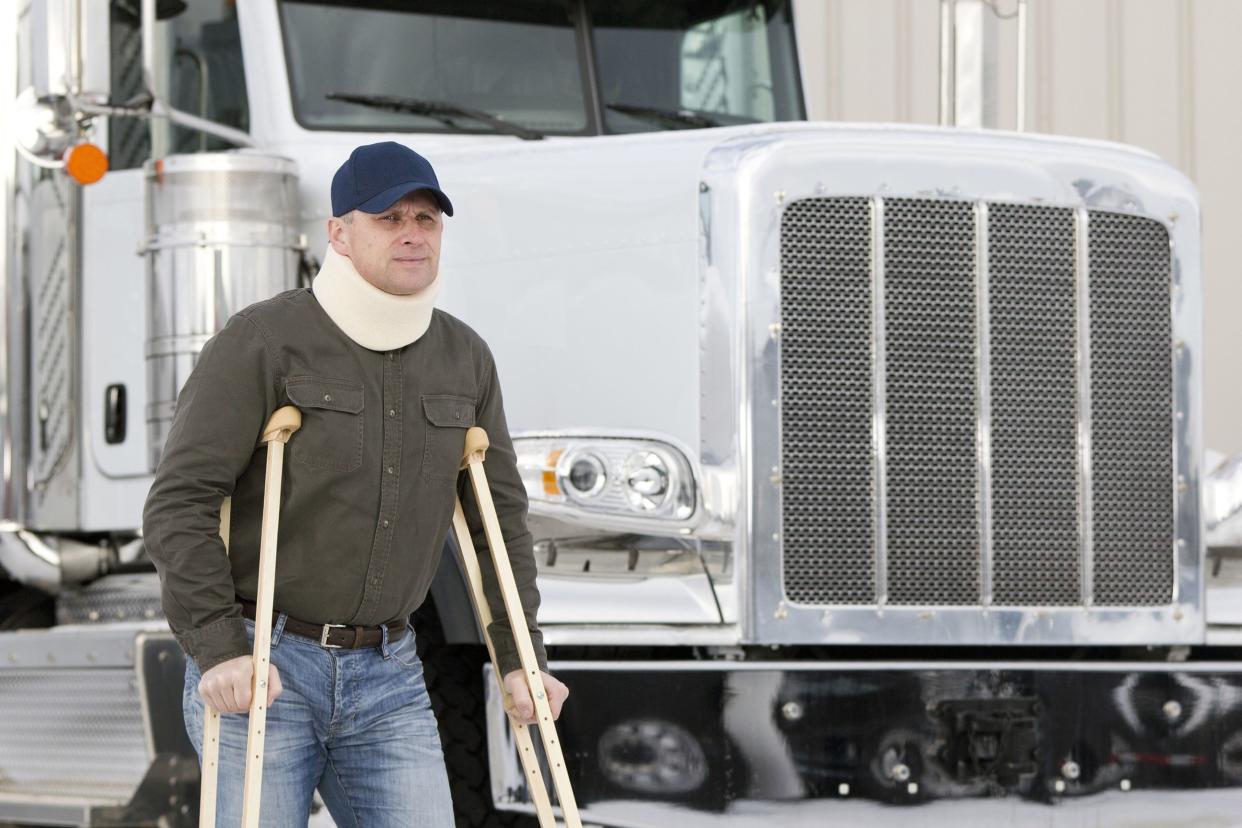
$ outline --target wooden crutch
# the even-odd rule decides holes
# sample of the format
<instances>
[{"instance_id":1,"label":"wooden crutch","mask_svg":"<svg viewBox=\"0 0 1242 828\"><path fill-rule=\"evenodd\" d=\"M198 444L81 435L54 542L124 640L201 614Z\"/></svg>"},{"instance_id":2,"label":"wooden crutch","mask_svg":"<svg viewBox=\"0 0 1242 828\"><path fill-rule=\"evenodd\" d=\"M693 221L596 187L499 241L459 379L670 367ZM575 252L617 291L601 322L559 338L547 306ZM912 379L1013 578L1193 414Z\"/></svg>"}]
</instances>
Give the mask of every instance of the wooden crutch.
<instances>
[{"instance_id":1,"label":"wooden crutch","mask_svg":"<svg viewBox=\"0 0 1242 828\"><path fill-rule=\"evenodd\" d=\"M259 818L262 765L266 711L267 681L270 656L271 623L284 451L285 444L301 424L300 410L293 406L285 406L274 412L264 428L258 444L268 446L262 519L253 658L253 676L246 759L242 825L246 828L258 828ZM203 735L199 825L203 828L213 828L216 824L220 712L205 703ZM228 552L231 496L222 503L220 533Z\"/></svg>"},{"instance_id":2,"label":"wooden crutch","mask_svg":"<svg viewBox=\"0 0 1242 828\"><path fill-rule=\"evenodd\" d=\"M566 828L581 828L582 824L572 790L546 692L483 467L483 461L489 442L485 431L477 426L467 430L462 468L467 470L483 522L486 538L520 660L534 704L538 727ZM457 497L453 524L458 543L460 559L469 583L471 597L506 708L510 708L510 700L503 684L503 677L488 630L492 617L484 592L478 559L460 501ZM541 828L553 828L557 825L528 728L509 718Z\"/></svg>"}]
</instances>

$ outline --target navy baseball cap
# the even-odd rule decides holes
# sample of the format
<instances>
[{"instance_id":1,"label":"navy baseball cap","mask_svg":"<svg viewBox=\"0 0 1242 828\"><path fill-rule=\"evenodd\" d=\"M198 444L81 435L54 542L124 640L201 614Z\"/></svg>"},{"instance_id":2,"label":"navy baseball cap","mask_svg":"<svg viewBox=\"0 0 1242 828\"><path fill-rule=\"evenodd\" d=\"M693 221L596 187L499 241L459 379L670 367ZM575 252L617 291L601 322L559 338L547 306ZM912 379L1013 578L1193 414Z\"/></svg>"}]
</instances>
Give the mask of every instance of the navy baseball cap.
<instances>
[{"instance_id":1,"label":"navy baseball cap","mask_svg":"<svg viewBox=\"0 0 1242 828\"><path fill-rule=\"evenodd\" d=\"M391 141L357 147L334 175L331 187L332 214L337 218L355 209L368 213L381 213L412 191L426 189L435 197L444 213L452 217L453 208L449 199L439 188L438 180L430 163L422 156L405 146Z\"/></svg>"}]
</instances>

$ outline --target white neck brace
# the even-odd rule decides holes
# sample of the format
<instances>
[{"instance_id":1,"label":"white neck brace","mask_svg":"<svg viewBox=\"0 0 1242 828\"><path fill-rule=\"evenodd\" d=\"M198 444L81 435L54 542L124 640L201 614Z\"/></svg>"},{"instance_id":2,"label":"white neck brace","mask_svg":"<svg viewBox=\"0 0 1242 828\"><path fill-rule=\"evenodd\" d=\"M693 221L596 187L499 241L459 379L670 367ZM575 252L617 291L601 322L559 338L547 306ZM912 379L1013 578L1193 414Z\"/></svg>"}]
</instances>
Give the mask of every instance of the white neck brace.
<instances>
[{"instance_id":1,"label":"white neck brace","mask_svg":"<svg viewBox=\"0 0 1242 828\"><path fill-rule=\"evenodd\" d=\"M312 284L312 292L330 318L351 340L369 350L386 351L403 347L419 339L429 326L441 280L439 276L423 290L409 295L390 294L372 285L361 276L349 258L339 254L329 245L320 270Z\"/></svg>"}]
</instances>

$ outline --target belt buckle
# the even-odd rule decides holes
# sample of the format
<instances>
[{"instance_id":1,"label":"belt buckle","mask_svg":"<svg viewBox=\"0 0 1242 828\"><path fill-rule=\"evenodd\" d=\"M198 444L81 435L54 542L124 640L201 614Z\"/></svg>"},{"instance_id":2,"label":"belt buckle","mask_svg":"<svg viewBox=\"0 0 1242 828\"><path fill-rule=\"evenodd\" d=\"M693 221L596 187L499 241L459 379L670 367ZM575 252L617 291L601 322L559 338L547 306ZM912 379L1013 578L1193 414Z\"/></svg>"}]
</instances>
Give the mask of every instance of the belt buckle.
<instances>
[{"instance_id":1,"label":"belt buckle","mask_svg":"<svg viewBox=\"0 0 1242 828\"><path fill-rule=\"evenodd\" d=\"M326 623L322 625L320 641L321 646L328 648L334 648L339 649L344 648L343 645L337 645L331 644L326 640L331 628L344 628L350 626L346 624L334 624Z\"/></svg>"}]
</instances>

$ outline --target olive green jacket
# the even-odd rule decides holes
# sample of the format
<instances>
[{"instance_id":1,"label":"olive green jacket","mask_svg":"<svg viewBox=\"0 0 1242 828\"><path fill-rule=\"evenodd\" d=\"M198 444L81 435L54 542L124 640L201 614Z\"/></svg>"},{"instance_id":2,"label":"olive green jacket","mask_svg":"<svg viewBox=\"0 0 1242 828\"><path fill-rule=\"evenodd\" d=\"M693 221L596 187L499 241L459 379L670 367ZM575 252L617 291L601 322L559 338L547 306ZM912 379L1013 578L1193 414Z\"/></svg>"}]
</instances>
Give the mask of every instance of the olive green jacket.
<instances>
[{"instance_id":1,"label":"olive green jacket","mask_svg":"<svg viewBox=\"0 0 1242 828\"><path fill-rule=\"evenodd\" d=\"M376 352L354 343L333 323L309 289L292 290L238 312L204 347L178 398L175 416L144 510L144 542L160 576L164 611L176 639L204 672L224 660L251 653L237 596L256 600L266 449L255 449L261 429L275 409L292 404L302 412L302 425L288 443L281 500L274 608L308 622L374 625L408 616L423 602L439 563L458 492L479 553L493 622L491 628L502 673L520 666L484 540L478 508L460 464L467 427L483 426L490 439L485 468L540 665L547 665L535 618L539 602L531 537L526 526L527 499L505 421L496 367L484 341L466 324L436 309L424 336L396 351ZM218 534L221 502L233 496L229 554Z\"/></svg>"}]
</instances>

